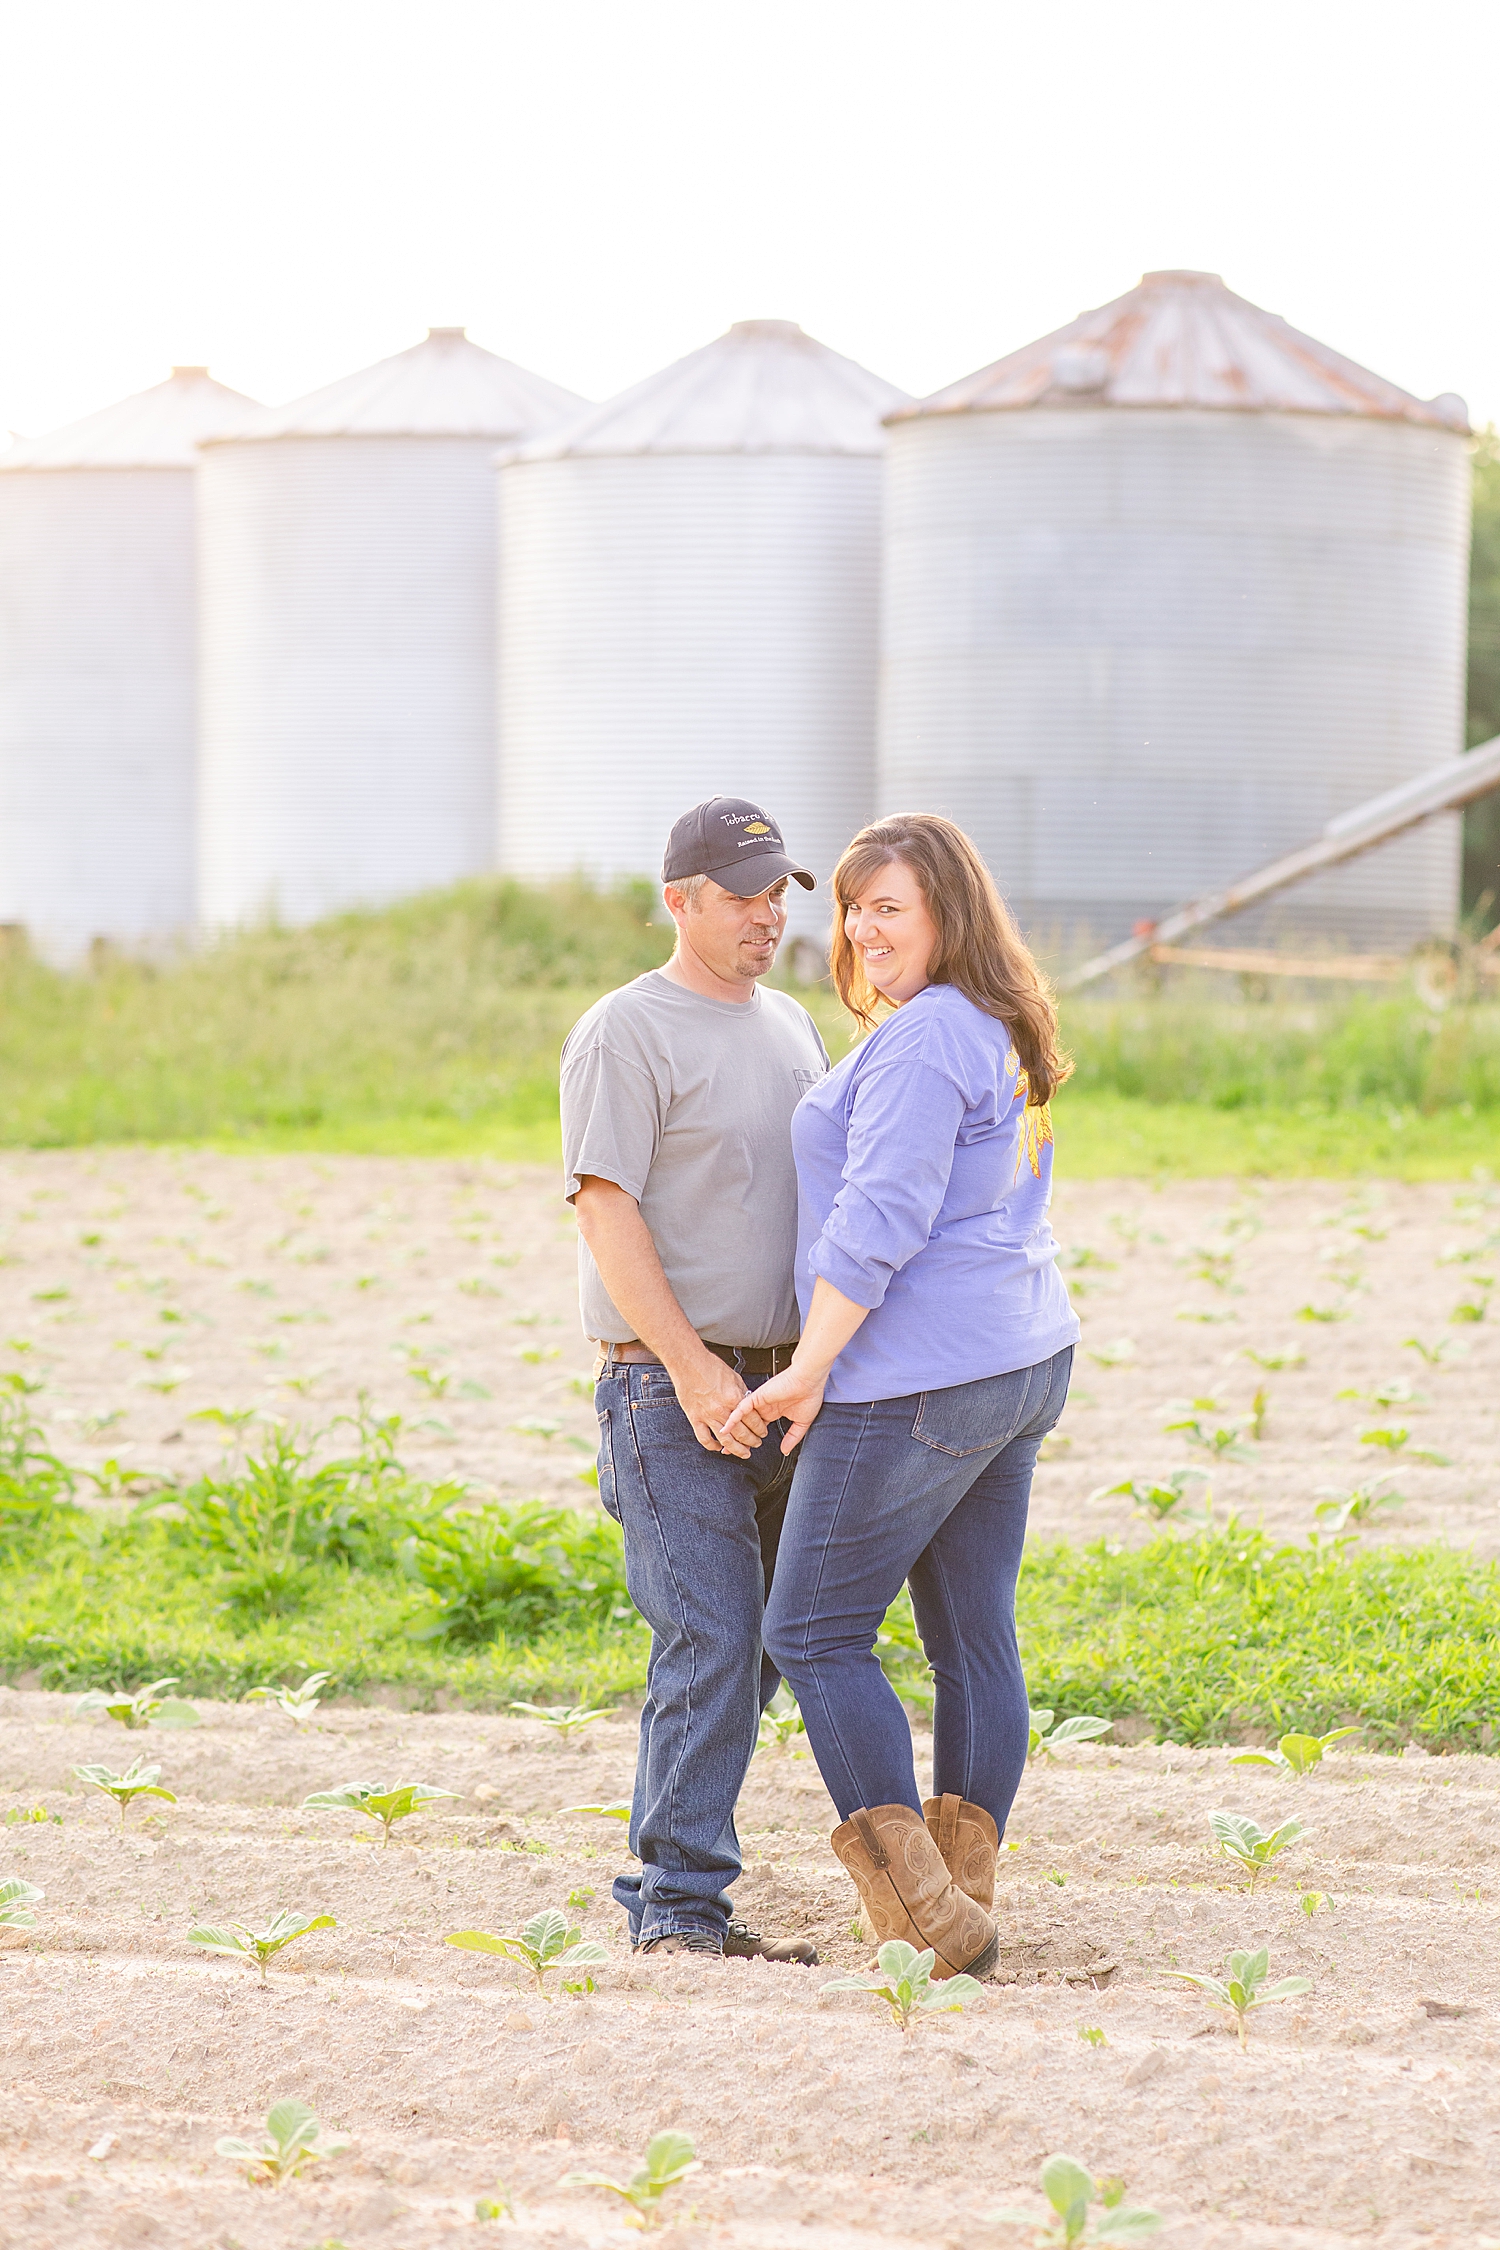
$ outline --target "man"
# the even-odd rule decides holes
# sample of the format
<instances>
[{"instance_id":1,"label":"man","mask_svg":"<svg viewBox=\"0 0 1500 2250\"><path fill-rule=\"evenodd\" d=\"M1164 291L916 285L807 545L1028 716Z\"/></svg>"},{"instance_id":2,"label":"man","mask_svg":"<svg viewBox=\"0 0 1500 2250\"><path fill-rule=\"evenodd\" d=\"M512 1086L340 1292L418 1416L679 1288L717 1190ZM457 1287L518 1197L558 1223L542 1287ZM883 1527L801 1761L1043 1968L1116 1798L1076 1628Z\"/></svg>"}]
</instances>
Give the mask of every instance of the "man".
<instances>
[{"instance_id":1,"label":"man","mask_svg":"<svg viewBox=\"0 0 1500 2250\"><path fill-rule=\"evenodd\" d=\"M813 1020L788 994L760 989L785 929L788 881L812 889L815 879L787 855L778 826L760 806L719 796L688 811L672 829L663 865L664 900L678 931L671 960L594 1004L562 1049L561 1102L567 1193L578 1211L581 1313L595 1345L601 1502L623 1527L629 1592L653 1633L629 1842L642 1868L613 1884L639 1950L815 1961L808 1941L765 1941L731 1920L729 1889L742 1870L733 1812L777 1674L761 1654L761 1622L792 1465L778 1451L782 1425L751 1419L744 1443L721 1444L722 1425L741 1397L785 1365L799 1333L793 1282L797 1190L788 1129L799 1097L829 1066Z\"/></svg>"}]
</instances>

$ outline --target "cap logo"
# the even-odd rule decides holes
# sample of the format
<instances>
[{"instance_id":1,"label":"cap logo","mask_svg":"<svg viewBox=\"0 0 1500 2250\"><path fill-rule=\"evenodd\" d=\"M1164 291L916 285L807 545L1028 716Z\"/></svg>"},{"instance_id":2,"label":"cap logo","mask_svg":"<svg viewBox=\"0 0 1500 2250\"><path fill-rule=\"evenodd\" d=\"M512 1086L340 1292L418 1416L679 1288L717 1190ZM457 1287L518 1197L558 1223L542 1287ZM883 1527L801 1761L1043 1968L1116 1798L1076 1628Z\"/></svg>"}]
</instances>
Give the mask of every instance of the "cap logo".
<instances>
[{"instance_id":1,"label":"cap logo","mask_svg":"<svg viewBox=\"0 0 1500 2250\"><path fill-rule=\"evenodd\" d=\"M771 833L769 824L763 821L755 821L748 824L745 830L746 835L763 835Z\"/></svg>"}]
</instances>

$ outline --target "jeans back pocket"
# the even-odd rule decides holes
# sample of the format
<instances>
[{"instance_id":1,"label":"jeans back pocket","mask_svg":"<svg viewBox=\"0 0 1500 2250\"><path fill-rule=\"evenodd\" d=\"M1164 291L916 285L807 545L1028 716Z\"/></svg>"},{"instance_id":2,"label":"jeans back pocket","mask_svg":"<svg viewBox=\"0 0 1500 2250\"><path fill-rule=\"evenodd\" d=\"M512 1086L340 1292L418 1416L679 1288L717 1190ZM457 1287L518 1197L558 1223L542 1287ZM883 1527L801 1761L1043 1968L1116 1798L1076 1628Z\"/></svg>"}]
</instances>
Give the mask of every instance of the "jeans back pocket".
<instances>
[{"instance_id":1,"label":"jeans back pocket","mask_svg":"<svg viewBox=\"0 0 1500 2250\"><path fill-rule=\"evenodd\" d=\"M959 1458L1004 1447L1020 1431L1025 1419L1033 1375L1039 1371L1026 1369L921 1394L912 1430L913 1438L937 1451Z\"/></svg>"}]
</instances>

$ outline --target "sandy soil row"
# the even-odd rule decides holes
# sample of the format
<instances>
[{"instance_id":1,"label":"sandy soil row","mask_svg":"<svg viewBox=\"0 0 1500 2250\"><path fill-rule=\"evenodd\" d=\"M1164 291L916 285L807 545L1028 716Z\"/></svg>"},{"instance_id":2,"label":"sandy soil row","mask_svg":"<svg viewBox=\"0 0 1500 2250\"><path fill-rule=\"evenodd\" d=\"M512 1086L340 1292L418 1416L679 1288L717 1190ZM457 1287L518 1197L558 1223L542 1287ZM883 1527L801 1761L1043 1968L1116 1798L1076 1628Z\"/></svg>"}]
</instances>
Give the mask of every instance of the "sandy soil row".
<instances>
[{"instance_id":1,"label":"sandy soil row","mask_svg":"<svg viewBox=\"0 0 1500 2250\"><path fill-rule=\"evenodd\" d=\"M594 1442L588 1349L577 1324L574 1226L551 1173L472 1162L256 1157L132 1150L9 1153L0 1163L0 1363L43 1385L33 1402L58 1450L109 1478L106 1463L183 1475L220 1459L223 1435L201 1412L253 1408L310 1425L353 1411L360 1393L410 1418L401 1451L424 1475L461 1475L511 1498L542 1492L581 1501ZM1454 1321L1460 1306L1486 1310L1500 1262L1500 1188L1387 1185L1349 1191L1328 1183L1068 1183L1057 1190L1056 1221L1085 1330L1070 1407L1037 1480L1033 1524L1044 1535L1144 1537L1128 1499L1089 1497L1119 1480L1211 1465L1213 1504L1292 1536L1312 1529L1319 1500L1386 1473L1403 1496L1374 1534L1407 1541L1441 1534L1486 1554L1500 1553L1500 1317ZM1249 1459L1211 1458L1167 1422L1195 1414L1208 1438L1249 1416L1264 1390L1262 1436L1243 1440ZM1374 1429L1408 1433L1396 1452L1361 1440ZM1246 1352L1292 1361L1267 1370Z\"/></svg>"},{"instance_id":2,"label":"sandy soil row","mask_svg":"<svg viewBox=\"0 0 1500 2250\"><path fill-rule=\"evenodd\" d=\"M74 1765L127 1747L107 1721L81 1722L67 1698L0 1690L0 1804L62 1816L0 1827L0 1868L45 1888L37 1929L0 1954L0 1999L11 2088L0 2122L0 2244L62 2250L144 2241L165 2250L401 2250L474 2230L474 2202L506 2179L525 2235L562 2247L627 2240L603 2197L560 2185L580 2165L621 2176L650 2133L669 2123L693 2136L705 2168L674 2200L681 2243L850 2250L857 2241L985 2246L1024 2238L983 2215L1030 2196L1042 2156L1065 2148L1163 2213L1183 2250L1329 2250L1366 2243L1471 2250L1500 2241L1500 1966L1492 1876L1500 1821L1500 1763L1338 1755L1302 1784L1228 1765L1226 1752L1080 1747L1027 1775L1002 1866L1003 1978L969 2014L928 2019L905 2041L869 2002L820 1994L825 1975L868 1958L851 1931L855 1896L826 1844L832 1813L810 1760L761 1753L744 1794L742 1909L759 1925L814 1934L828 1971L629 1959L607 1885L625 1857L619 1826L566 1808L611 1800L629 1786L633 1729L622 1715L565 1749L522 1720L335 1707L300 1731L267 1710L208 1706L196 1733L142 1737L181 1801L118 1818L68 1779ZM536 2000L511 1967L444 1946L448 1929L506 1930L573 1895L583 1927L611 1948L594 1997ZM352 2142L312 2180L274 2194L241 2184L213 2146L294 2092ZM1256 2017L1245 2054L1168 1969L1217 1970L1232 1947L1260 1942L1313 1992ZM193 1952L184 1935L195 1918L254 1918L282 1907L335 1914L337 1930L306 1938L261 1991L250 1972ZM355 1777L423 1779L457 1793L385 1851L357 1836L357 1817L297 1810L306 1791ZM1224 1805L1271 1824L1296 1812L1308 1831L1256 1897L1208 1850L1207 1810Z\"/></svg>"}]
</instances>

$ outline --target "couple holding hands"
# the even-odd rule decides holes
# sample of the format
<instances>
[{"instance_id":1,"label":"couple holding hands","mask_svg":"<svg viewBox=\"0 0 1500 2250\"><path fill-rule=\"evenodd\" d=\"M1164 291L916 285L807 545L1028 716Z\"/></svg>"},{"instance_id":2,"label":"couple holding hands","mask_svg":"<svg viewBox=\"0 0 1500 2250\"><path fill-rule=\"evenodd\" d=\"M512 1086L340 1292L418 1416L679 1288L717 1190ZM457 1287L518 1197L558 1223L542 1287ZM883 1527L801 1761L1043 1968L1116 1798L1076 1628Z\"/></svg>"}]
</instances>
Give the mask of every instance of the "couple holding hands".
<instances>
[{"instance_id":1,"label":"couple holding hands","mask_svg":"<svg viewBox=\"0 0 1500 2250\"><path fill-rule=\"evenodd\" d=\"M899 815L861 830L833 872L832 977L865 1038L833 1067L809 1013L790 994L761 986L785 929L788 882L814 887L767 811L744 800L716 796L676 822L663 861L664 900L678 931L671 960L595 1003L566 1040L560 1077L567 1191L579 1217L582 1320L596 1345L600 1500L623 1529L628 1589L653 1634L629 1840L641 1867L613 1884L639 1950L814 1961L808 1940L763 1938L732 1919L730 1891L742 1868L733 1815L765 1705L785 1678L840 1819L832 1845L858 1887L870 1936L934 1949L934 1976L989 1973L999 1952L992 1907L996 1854L1028 1746L1028 1698L1015 1638L1014 1603L1034 1461L1065 1400L1077 1327L1050 1232L1051 1095L1067 1070L1046 985L970 839L935 815ZM933 1798L919 1796L909 1723L874 1654L876 1632L904 1582L935 1678Z\"/></svg>"}]
</instances>

